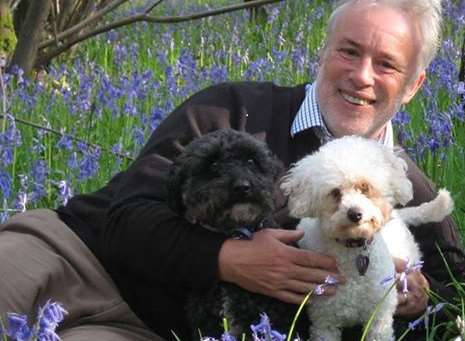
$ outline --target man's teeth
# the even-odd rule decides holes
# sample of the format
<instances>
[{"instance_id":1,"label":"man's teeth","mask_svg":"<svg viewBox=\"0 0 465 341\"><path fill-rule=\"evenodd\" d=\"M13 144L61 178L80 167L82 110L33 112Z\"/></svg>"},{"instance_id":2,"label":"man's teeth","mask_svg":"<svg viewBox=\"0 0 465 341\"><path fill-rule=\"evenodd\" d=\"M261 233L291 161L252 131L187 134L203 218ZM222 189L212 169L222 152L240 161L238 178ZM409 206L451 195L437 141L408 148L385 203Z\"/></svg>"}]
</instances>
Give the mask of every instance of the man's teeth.
<instances>
[{"instance_id":1,"label":"man's teeth","mask_svg":"<svg viewBox=\"0 0 465 341\"><path fill-rule=\"evenodd\" d=\"M369 105L370 103L369 101L358 98L353 97L348 95L344 93L342 93L343 98L349 102L353 104L362 105Z\"/></svg>"}]
</instances>

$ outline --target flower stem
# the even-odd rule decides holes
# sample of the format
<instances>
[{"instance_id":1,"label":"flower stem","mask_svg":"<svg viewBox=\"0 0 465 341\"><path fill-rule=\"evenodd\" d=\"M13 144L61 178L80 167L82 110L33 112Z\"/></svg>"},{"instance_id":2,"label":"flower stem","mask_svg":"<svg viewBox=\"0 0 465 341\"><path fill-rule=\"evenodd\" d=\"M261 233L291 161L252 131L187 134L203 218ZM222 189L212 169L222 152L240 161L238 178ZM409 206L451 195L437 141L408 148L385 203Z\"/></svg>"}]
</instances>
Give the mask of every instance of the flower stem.
<instances>
[{"instance_id":1,"label":"flower stem","mask_svg":"<svg viewBox=\"0 0 465 341\"><path fill-rule=\"evenodd\" d=\"M306 305L310 298L314 290L312 289L305 297L301 304L300 305L295 315L290 328L286 341L291 341L291 339L297 320L301 313L304 306Z\"/></svg>"},{"instance_id":2,"label":"flower stem","mask_svg":"<svg viewBox=\"0 0 465 341\"><path fill-rule=\"evenodd\" d=\"M396 285L398 281L394 281L394 282L390 287L386 293L385 293L380 302L379 301L375 307L375 309L371 315L370 318L364 328L362 336L360 340L361 341L365 341L367 335L376 315L380 309L382 304L385 300L388 295L391 291Z\"/></svg>"}]
</instances>

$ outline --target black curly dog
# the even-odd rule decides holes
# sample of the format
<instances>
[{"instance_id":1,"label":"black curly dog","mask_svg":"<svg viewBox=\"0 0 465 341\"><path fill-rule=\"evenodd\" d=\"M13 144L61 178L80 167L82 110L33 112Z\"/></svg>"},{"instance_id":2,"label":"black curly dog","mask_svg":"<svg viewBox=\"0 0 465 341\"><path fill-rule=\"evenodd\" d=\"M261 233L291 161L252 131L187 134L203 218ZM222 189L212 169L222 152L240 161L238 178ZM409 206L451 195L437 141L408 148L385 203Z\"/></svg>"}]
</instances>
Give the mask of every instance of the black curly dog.
<instances>
[{"instance_id":1,"label":"black curly dog","mask_svg":"<svg viewBox=\"0 0 465 341\"><path fill-rule=\"evenodd\" d=\"M207 134L192 141L174 162L170 171L169 192L171 196L171 206L188 220L215 232L225 234L231 237L244 239L253 238L252 233L264 227L272 227L271 213L274 209L274 194L276 183L283 170L279 160L273 156L266 144L256 139L250 134L229 129L223 129ZM227 318L232 334L239 336L243 333L250 334L250 325L258 323L260 313L267 313L274 329L284 332L288 330L295 312L295 307L266 296L249 292L231 283L221 282L216 287L206 292L192 292L187 307L188 316L192 329L193 340L199 338L199 330L203 336L219 337L223 333L222 318Z\"/></svg>"}]
</instances>

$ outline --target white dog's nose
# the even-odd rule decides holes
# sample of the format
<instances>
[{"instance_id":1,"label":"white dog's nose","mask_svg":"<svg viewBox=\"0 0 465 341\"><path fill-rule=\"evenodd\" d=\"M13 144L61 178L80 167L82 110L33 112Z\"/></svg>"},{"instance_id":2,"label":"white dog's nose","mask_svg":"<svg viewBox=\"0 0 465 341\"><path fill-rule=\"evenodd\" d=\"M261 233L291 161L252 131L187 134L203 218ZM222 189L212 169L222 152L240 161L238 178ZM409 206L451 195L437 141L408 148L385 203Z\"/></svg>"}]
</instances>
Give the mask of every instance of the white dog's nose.
<instances>
[{"instance_id":1,"label":"white dog's nose","mask_svg":"<svg viewBox=\"0 0 465 341\"><path fill-rule=\"evenodd\" d=\"M347 215L349 219L349 220L355 223L358 223L362 218L362 213L359 208L355 208L353 207L349 209L348 208Z\"/></svg>"}]
</instances>

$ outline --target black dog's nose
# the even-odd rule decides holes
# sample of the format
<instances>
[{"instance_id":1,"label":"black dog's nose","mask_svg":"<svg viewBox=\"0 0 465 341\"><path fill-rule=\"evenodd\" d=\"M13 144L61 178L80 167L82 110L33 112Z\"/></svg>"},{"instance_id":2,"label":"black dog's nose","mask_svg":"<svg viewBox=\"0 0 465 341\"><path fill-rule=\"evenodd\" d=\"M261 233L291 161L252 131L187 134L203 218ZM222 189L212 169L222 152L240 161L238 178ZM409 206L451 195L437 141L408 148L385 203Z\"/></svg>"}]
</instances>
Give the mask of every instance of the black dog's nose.
<instances>
[{"instance_id":1,"label":"black dog's nose","mask_svg":"<svg viewBox=\"0 0 465 341\"><path fill-rule=\"evenodd\" d=\"M234 192L241 194L247 194L251 191L252 187L251 183L247 180L245 180L241 179L234 182L233 187Z\"/></svg>"},{"instance_id":2,"label":"black dog's nose","mask_svg":"<svg viewBox=\"0 0 465 341\"><path fill-rule=\"evenodd\" d=\"M349 220L355 223L359 222L362 218L362 214L358 208L351 208L347 211L347 215L349 219Z\"/></svg>"}]
</instances>

